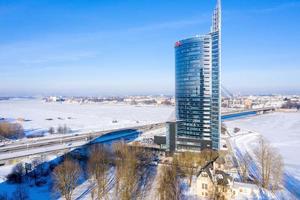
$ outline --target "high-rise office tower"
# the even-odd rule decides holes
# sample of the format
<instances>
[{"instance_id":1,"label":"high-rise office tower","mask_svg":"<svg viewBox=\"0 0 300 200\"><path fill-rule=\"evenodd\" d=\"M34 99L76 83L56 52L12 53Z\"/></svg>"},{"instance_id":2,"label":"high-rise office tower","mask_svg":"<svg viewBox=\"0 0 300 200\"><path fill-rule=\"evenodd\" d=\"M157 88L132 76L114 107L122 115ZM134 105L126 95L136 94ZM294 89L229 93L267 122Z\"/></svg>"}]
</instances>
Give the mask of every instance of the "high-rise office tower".
<instances>
[{"instance_id":1,"label":"high-rise office tower","mask_svg":"<svg viewBox=\"0 0 300 200\"><path fill-rule=\"evenodd\" d=\"M207 34L178 41L175 44L176 85L176 113L177 127L176 146L177 150L199 150L207 148L215 149L219 149L219 140L221 127L220 108L221 103L220 82L221 50L221 2L219 0L213 14L211 31Z\"/></svg>"}]
</instances>

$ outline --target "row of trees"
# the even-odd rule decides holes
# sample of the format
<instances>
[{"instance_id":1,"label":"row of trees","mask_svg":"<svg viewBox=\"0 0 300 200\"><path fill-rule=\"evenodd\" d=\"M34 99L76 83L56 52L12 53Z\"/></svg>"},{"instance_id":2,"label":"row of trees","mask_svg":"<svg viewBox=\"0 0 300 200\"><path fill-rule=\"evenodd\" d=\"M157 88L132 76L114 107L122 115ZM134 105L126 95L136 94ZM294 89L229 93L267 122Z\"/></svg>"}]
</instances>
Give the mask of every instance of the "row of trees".
<instances>
[{"instance_id":1,"label":"row of trees","mask_svg":"<svg viewBox=\"0 0 300 200\"><path fill-rule=\"evenodd\" d=\"M283 159L278 150L271 146L269 142L265 139L262 137L260 137L258 143L258 147L255 152L256 156L259 166L260 170L260 174L261 176L259 182L260 186L267 189L271 189L273 191L278 190L282 184L283 176L283 172L284 164Z\"/></svg>"},{"instance_id":2,"label":"row of trees","mask_svg":"<svg viewBox=\"0 0 300 200\"><path fill-rule=\"evenodd\" d=\"M1 138L2 137L11 139L14 138L20 138L24 136L24 131L22 125L18 123L0 122L0 140Z\"/></svg>"},{"instance_id":3,"label":"row of trees","mask_svg":"<svg viewBox=\"0 0 300 200\"><path fill-rule=\"evenodd\" d=\"M21 138L24 137L24 130L22 125L18 123L2 122L0 122L0 140L1 138L1 137L11 139ZM71 129L66 125L61 125L56 128L56 131L54 127L50 127L48 131L50 134L54 134L55 132L55 131L59 134L66 134L71 132Z\"/></svg>"},{"instance_id":4,"label":"row of trees","mask_svg":"<svg viewBox=\"0 0 300 200\"><path fill-rule=\"evenodd\" d=\"M148 188L150 188L149 168L152 160L152 153L137 145L133 147L123 142L114 144L112 149L102 145L96 145L91 149L87 167L89 179L93 186L91 192L91 199L110 199L109 192L113 187L115 189L114 193L116 199L126 200L135 199L143 199ZM69 158L67 158L53 170L54 189L62 195L67 200L71 200L72 195L78 181L82 175L82 170L79 164L75 161Z\"/></svg>"},{"instance_id":5,"label":"row of trees","mask_svg":"<svg viewBox=\"0 0 300 200\"><path fill-rule=\"evenodd\" d=\"M7 180L9 183L16 184L16 189L15 191L8 193L4 193L0 194L0 200L30 200L29 195L26 189L26 184L38 186L40 186L46 183L45 177L49 175L51 171L54 167L53 165L48 165L41 159L38 158L33 160L30 164L28 163L19 163L12 169L11 173L7 176ZM13 194L9 196L10 193L12 193Z\"/></svg>"},{"instance_id":6,"label":"row of trees","mask_svg":"<svg viewBox=\"0 0 300 200\"><path fill-rule=\"evenodd\" d=\"M41 178L48 176L50 173L54 168L54 164L50 164L45 163L42 159L39 158L35 159L30 163L19 163L15 166L14 167L11 172L7 177L8 182L15 184L21 184L25 182L33 181L33 185L39 186L43 185L46 181Z\"/></svg>"},{"instance_id":7,"label":"row of trees","mask_svg":"<svg viewBox=\"0 0 300 200\"><path fill-rule=\"evenodd\" d=\"M113 144L112 148L108 148L107 146L99 145L94 146L91 150L87 165L88 176L93 186L91 194L93 199L111 199L110 191L114 188L113 194L114 198L122 200L139 199L143 199L151 187L154 176L152 176L151 163L153 159L152 151L148 151L138 145L130 146L123 142ZM188 177L189 186L191 186L193 176L197 174L202 167L215 160L218 156L218 152L210 150L204 150L201 152L185 152L174 155L172 162L158 167L159 169L157 188L157 192L158 198L162 200L171 199L181 199L181 190L180 177ZM263 138L259 138L259 144L255 152L261 176L257 181L260 186L267 189L278 190L282 182L283 165L282 156ZM62 163L54 168L53 175L54 189L60 193L66 200L71 200L73 192L84 171L77 161L67 157ZM21 184L22 178L27 172L22 164L17 164L8 180ZM246 154L240 164L243 178L246 183L250 175L248 170L253 161L250 155ZM43 169L42 161L36 160L32 164L35 169L29 176L35 180L36 185L38 184L37 177L47 171Z\"/></svg>"},{"instance_id":8,"label":"row of trees","mask_svg":"<svg viewBox=\"0 0 300 200\"><path fill-rule=\"evenodd\" d=\"M56 132L59 134L66 134L71 132L71 130L66 124L62 126L61 125L57 127ZM55 133L55 129L54 127L50 127L48 131L50 133L48 134L53 134Z\"/></svg>"},{"instance_id":9,"label":"row of trees","mask_svg":"<svg viewBox=\"0 0 300 200\"><path fill-rule=\"evenodd\" d=\"M283 159L278 150L273 147L265 138L259 136L257 147L254 152L255 156L253 159L247 152L240 161L239 166L240 164L241 177L243 182L254 181L258 185L263 188L274 191L278 190L282 184L283 176L283 172L284 164ZM255 162L254 160L255 158L257 162L257 166L259 177L255 177L249 178L249 170Z\"/></svg>"},{"instance_id":10,"label":"row of trees","mask_svg":"<svg viewBox=\"0 0 300 200\"><path fill-rule=\"evenodd\" d=\"M102 145L96 145L91 148L89 153L89 157L86 163L79 164L79 160L76 160L68 156L57 166L50 166L46 169L41 160L35 160L32 164L32 169L27 172L27 168L20 164L15 167L9 179L15 183L22 184L24 177L29 177L38 186L40 181L52 171L53 185L53 189L60 194L67 200L71 200L74 190L81 178L85 178L83 173L87 171L88 179L91 183L91 199L105 200L114 198L122 200L139 199L144 199L152 187L153 181L156 175L156 166L151 164L155 155L153 152L142 147L137 144L130 146L123 142L115 143L110 147ZM168 199L181 199L181 194L180 177L187 177L191 186L193 176L198 172L200 168L216 158L218 156L217 152L209 150L205 150L200 153L184 152L174 156L172 163L167 163L163 165L159 165L158 174L157 192L159 199L163 200Z\"/></svg>"},{"instance_id":11,"label":"row of trees","mask_svg":"<svg viewBox=\"0 0 300 200\"><path fill-rule=\"evenodd\" d=\"M300 102L293 102L290 100L289 100L281 106L283 107L281 108L288 109L293 109L294 108L300 110Z\"/></svg>"}]
</instances>

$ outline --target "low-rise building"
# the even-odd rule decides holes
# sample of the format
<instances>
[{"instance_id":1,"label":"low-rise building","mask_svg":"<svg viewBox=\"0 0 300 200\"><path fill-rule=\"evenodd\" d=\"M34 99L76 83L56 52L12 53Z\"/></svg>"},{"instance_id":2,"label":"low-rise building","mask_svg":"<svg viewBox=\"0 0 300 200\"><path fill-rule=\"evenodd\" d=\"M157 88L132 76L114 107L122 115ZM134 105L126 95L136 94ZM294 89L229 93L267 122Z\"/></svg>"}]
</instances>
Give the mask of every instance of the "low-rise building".
<instances>
[{"instance_id":1,"label":"low-rise building","mask_svg":"<svg viewBox=\"0 0 300 200\"><path fill-rule=\"evenodd\" d=\"M214 168L217 166L211 163L204 169L203 170L197 178L196 181L195 192L200 198L209 199L217 197L219 199L230 199L231 195L231 192L230 187L232 184L232 179L229 174L228 174L223 171ZM223 165L220 165L220 169L221 167Z\"/></svg>"},{"instance_id":2,"label":"low-rise building","mask_svg":"<svg viewBox=\"0 0 300 200\"><path fill-rule=\"evenodd\" d=\"M233 182L232 186L231 187L232 199L247 199L251 198L252 199L256 199L258 196L259 198L260 191L258 186L254 184L238 182Z\"/></svg>"},{"instance_id":3,"label":"low-rise building","mask_svg":"<svg viewBox=\"0 0 300 200\"><path fill-rule=\"evenodd\" d=\"M193 189L194 194L195 194L202 199L209 199L216 198L221 200L244 199L251 199L259 197L260 191L258 186L254 184L238 182L231 176L230 172L232 169L232 167L227 167L226 160L224 157L220 157L213 162L209 164L203 169L201 170L196 179Z\"/></svg>"}]
</instances>

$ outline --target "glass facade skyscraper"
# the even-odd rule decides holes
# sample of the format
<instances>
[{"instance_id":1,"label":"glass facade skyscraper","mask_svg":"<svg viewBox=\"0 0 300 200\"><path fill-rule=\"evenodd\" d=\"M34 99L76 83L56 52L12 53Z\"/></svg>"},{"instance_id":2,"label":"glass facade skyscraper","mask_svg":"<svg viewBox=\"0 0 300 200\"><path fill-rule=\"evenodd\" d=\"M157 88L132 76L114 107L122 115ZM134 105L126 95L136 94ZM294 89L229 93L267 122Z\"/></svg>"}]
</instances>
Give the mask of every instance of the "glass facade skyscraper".
<instances>
[{"instance_id":1,"label":"glass facade skyscraper","mask_svg":"<svg viewBox=\"0 0 300 200\"><path fill-rule=\"evenodd\" d=\"M176 86L176 109L177 131L176 142L177 150L184 150L188 149L193 150L200 150L206 148L219 149L219 142L221 122L220 119L220 77L221 55L221 5L219 0L216 8L214 11L211 32L208 34L194 37L178 41L175 44Z\"/></svg>"}]
</instances>

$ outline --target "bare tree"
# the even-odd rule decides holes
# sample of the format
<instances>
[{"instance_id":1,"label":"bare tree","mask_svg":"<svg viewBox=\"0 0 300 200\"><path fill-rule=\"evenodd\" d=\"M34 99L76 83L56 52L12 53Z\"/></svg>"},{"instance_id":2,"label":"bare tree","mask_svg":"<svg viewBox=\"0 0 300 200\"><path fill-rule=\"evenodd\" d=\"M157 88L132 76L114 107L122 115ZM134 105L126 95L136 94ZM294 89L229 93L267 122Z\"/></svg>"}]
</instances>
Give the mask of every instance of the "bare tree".
<instances>
[{"instance_id":1,"label":"bare tree","mask_svg":"<svg viewBox=\"0 0 300 200\"><path fill-rule=\"evenodd\" d=\"M205 149L200 152L200 157L203 158L206 163L209 162L210 162L216 159L219 155L217 151L210 149Z\"/></svg>"},{"instance_id":2,"label":"bare tree","mask_svg":"<svg viewBox=\"0 0 300 200\"><path fill-rule=\"evenodd\" d=\"M113 144L113 148L115 156L115 163L116 167L115 174L115 186L116 192L114 193L118 196L121 185L121 177L122 173L121 164L123 157L124 152L123 152L125 147L125 143L122 141Z\"/></svg>"},{"instance_id":3,"label":"bare tree","mask_svg":"<svg viewBox=\"0 0 300 200\"><path fill-rule=\"evenodd\" d=\"M239 165L240 165L241 174L242 180L243 182L247 182L248 181L249 173L249 169L251 160L251 156L247 153L245 153L245 154L240 161Z\"/></svg>"},{"instance_id":4,"label":"bare tree","mask_svg":"<svg viewBox=\"0 0 300 200\"><path fill-rule=\"evenodd\" d=\"M268 141L267 141L262 137L260 137L258 141L258 147L255 152L258 162L260 170L260 180L259 182L261 187L268 189L271 187L273 189L278 188L278 185L280 185L282 181L283 167L283 161L281 156L276 149L273 148Z\"/></svg>"},{"instance_id":5,"label":"bare tree","mask_svg":"<svg viewBox=\"0 0 300 200\"><path fill-rule=\"evenodd\" d=\"M129 200L136 196L136 190L138 179L138 172L137 174L138 162L136 156L136 152L130 149L129 148L124 142L122 142L114 145L114 151L116 155L117 155L115 165L116 163L116 191L118 194L120 199L125 200Z\"/></svg>"},{"instance_id":6,"label":"bare tree","mask_svg":"<svg viewBox=\"0 0 300 200\"><path fill-rule=\"evenodd\" d=\"M149 170L149 165L152 159L151 153L140 146L140 145L136 144L133 146L128 145L123 142L118 142L120 143L115 143L113 147L115 155L116 160L115 161L116 171L115 169L116 187L116 194L118 194L118 198L124 200L134 199L138 199L145 195L145 191L149 185L151 181Z\"/></svg>"},{"instance_id":7,"label":"bare tree","mask_svg":"<svg viewBox=\"0 0 300 200\"><path fill-rule=\"evenodd\" d=\"M50 127L48 131L50 135L51 134L54 134L55 133L55 129L52 127Z\"/></svg>"},{"instance_id":8,"label":"bare tree","mask_svg":"<svg viewBox=\"0 0 300 200\"><path fill-rule=\"evenodd\" d=\"M180 183L178 175L178 166L176 162L176 161L169 166L165 165L161 167L159 174L158 186L157 190L158 198L161 200L167 200L171 199L173 200L177 200L181 199L181 192Z\"/></svg>"},{"instance_id":9,"label":"bare tree","mask_svg":"<svg viewBox=\"0 0 300 200\"><path fill-rule=\"evenodd\" d=\"M24 136L24 131L22 125L18 123L1 122L0 123L0 136L2 136L6 138L19 138Z\"/></svg>"},{"instance_id":10,"label":"bare tree","mask_svg":"<svg viewBox=\"0 0 300 200\"><path fill-rule=\"evenodd\" d=\"M95 192L96 194L95 188L92 188L91 191L91 199L94 200L95 198Z\"/></svg>"},{"instance_id":11,"label":"bare tree","mask_svg":"<svg viewBox=\"0 0 300 200\"><path fill-rule=\"evenodd\" d=\"M57 129L57 133L59 134L63 134L63 127L62 126L58 126Z\"/></svg>"},{"instance_id":12,"label":"bare tree","mask_svg":"<svg viewBox=\"0 0 300 200\"><path fill-rule=\"evenodd\" d=\"M261 178L260 183L263 188L268 188L269 184L271 168L271 159L270 148L270 144L262 137L260 137L258 143L259 141L258 149L257 147L256 153L258 161L260 166L259 166L261 170L260 172Z\"/></svg>"},{"instance_id":13,"label":"bare tree","mask_svg":"<svg viewBox=\"0 0 300 200\"><path fill-rule=\"evenodd\" d=\"M178 155L177 158L181 171L183 171L185 176L187 176L189 179L189 186L191 186L193 176L196 174L197 170L201 164L202 162L200 158L201 158L199 153L189 152L183 152Z\"/></svg>"},{"instance_id":14,"label":"bare tree","mask_svg":"<svg viewBox=\"0 0 300 200\"><path fill-rule=\"evenodd\" d=\"M38 185L38 180L40 176L42 176L44 170L43 169L43 162L41 158L38 158L32 161L32 166L34 169L32 173L32 174L34 181L35 185Z\"/></svg>"},{"instance_id":15,"label":"bare tree","mask_svg":"<svg viewBox=\"0 0 300 200\"><path fill-rule=\"evenodd\" d=\"M271 170L272 178L271 183L272 181L272 191L275 191L281 188L280 186L282 185L283 179L283 172L284 164L282 156L275 150L273 153L272 160L272 165Z\"/></svg>"},{"instance_id":16,"label":"bare tree","mask_svg":"<svg viewBox=\"0 0 300 200\"><path fill-rule=\"evenodd\" d=\"M57 132L57 133L62 134L66 134L70 132L70 130L65 123L62 127L61 124L59 127L58 125Z\"/></svg>"},{"instance_id":17,"label":"bare tree","mask_svg":"<svg viewBox=\"0 0 300 200\"><path fill-rule=\"evenodd\" d=\"M153 166L150 165L153 159L153 155L154 155L152 151L148 149L145 149L140 143L136 143L134 146L130 146L130 149L133 150L138 163L137 168L137 185L135 193L136 194L136 198L139 199L143 200L147 196L149 191L150 191L154 178L153 171Z\"/></svg>"},{"instance_id":18,"label":"bare tree","mask_svg":"<svg viewBox=\"0 0 300 200\"><path fill-rule=\"evenodd\" d=\"M99 200L103 197L103 199L107 199L107 188L109 180L109 153L105 146L99 145L98 145L93 148L92 148L89 161L88 162L88 167L90 176L93 182L95 182L97 186L97 194Z\"/></svg>"},{"instance_id":19,"label":"bare tree","mask_svg":"<svg viewBox=\"0 0 300 200\"><path fill-rule=\"evenodd\" d=\"M17 183L19 184L23 182L23 177L25 174L25 170L23 164L24 163L18 163L13 169L11 173L7 176L8 181L9 181L13 183Z\"/></svg>"},{"instance_id":20,"label":"bare tree","mask_svg":"<svg viewBox=\"0 0 300 200\"><path fill-rule=\"evenodd\" d=\"M69 129L66 124L64 124L63 129L63 134L65 134L69 133L70 130Z\"/></svg>"},{"instance_id":21,"label":"bare tree","mask_svg":"<svg viewBox=\"0 0 300 200\"><path fill-rule=\"evenodd\" d=\"M221 128L221 132L222 134L226 134L227 130L227 128L225 124L223 123L222 122Z\"/></svg>"},{"instance_id":22,"label":"bare tree","mask_svg":"<svg viewBox=\"0 0 300 200\"><path fill-rule=\"evenodd\" d=\"M53 172L54 185L54 189L62 194L66 200L71 200L72 195L73 191L75 188L80 177L81 170L79 164L69 158L66 158L63 163L62 163L55 168Z\"/></svg>"}]
</instances>

